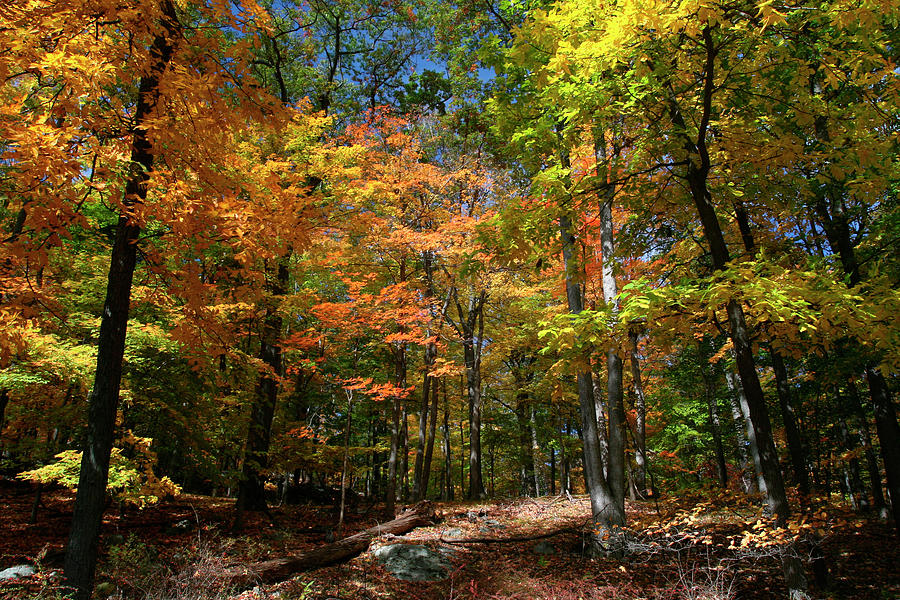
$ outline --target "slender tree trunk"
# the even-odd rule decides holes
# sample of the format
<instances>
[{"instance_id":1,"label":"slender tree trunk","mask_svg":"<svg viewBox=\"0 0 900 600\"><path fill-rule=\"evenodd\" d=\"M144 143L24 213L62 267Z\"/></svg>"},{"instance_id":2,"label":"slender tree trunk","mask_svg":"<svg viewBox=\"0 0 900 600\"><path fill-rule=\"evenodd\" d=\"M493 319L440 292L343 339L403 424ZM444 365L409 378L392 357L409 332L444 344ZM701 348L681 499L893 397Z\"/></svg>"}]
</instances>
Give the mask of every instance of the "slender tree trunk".
<instances>
[{"instance_id":1,"label":"slender tree trunk","mask_svg":"<svg viewBox=\"0 0 900 600\"><path fill-rule=\"evenodd\" d=\"M424 458L423 477L421 487L421 496L420 500L424 500L427 496L430 479L434 445L435 441L439 394L437 378L431 378L432 392L432 403L429 415L429 428Z\"/></svg>"},{"instance_id":2,"label":"slender tree trunk","mask_svg":"<svg viewBox=\"0 0 900 600\"><path fill-rule=\"evenodd\" d=\"M641 498L647 498L647 467L646 430L646 405L642 382L638 351L638 335L636 331L631 331L629 335L630 341L630 360L634 393L634 401L636 417L634 437L635 449L635 460L637 467L634 478L635 487Z\"/></svg>"},{"instance_id":3,"label":"slender tree trunk","mask_svg":"<svg viewBox=\"0 0 900 600\"><path fill-rule=\"evenodd\" d=\"M2 443L3 439L3 431L5 424L5 411L8 405L9 399L9 390L4 388L0 390L0 460L3 456L3 447Z\"/></svg>"},{"instance_id":4,"label":"slender tree trunk","mask_svg":"<svg viewBox=\"0 0 900 600\"><path fill-rule=\"evenodd\" d=\"M604 477L608 477L609 453L609 429L608 425L606 395L601 384L602 379L598 373L591 371L591 376L592 390L597 418L597 422L601 462Z\"/></svg>"},{"instance_id":5,"label":"slender tree trunk","mask_svg":"<svg viewBox=\"0 0 900 600\"><path fill-rule=\"evenodd\" d=\"M460 441L461 441L460 448L460 461L459 465L460 477L460 497L467 497L465 486L465 449L466 445L464 431L464 425L463 421L459 421Z\"/></svg>"},{"instance_id":6,"label":"slender tree trunk","mask_svg":"<svg viewBox=\"0 0 900 600\"><path fill-rule=\"evenodd\" d=\"M711 165L707 142L707 135L712 116L712 101L715 90L715 67L718 50L712 35L712 26L706 25L702 30L703 47L706 53L702 90L702 114L697 126L697 140L689 138L687 132L693 130L687 127L676 100L671 99L670 116L674 124L680 128L685 139L685 148L688 152L687 182L709 246L714 268L718 271L726 270L730 257L707 183ZM741 304L732 298L726 305L729 334L733 346L738 371L748 406L748 413L756 435L761 467L766 486L768 504L776 519L776 526L785 526L790 515L790 509L771 430L771 425L753 354L751 338ZM785 554L781 562L791 600L806 598L807 583L802 564L795 556Z\"/></svg>"},{"instance_id":7,"label":"slender tree trunk","mask_svg":"<svg viewBox=\"0 0 900 600\"><path fill-rule=\"evenodd\" d=\"M585 484L591 501L592 514L597 527L597 535L602 536L612 526L623 526L625 522L625 515L603 474L592 380L590 370L584 369L577 373L577 385L582 429ZM579 314L583 309L581 289L575 280L577 271L573 258L575 241L572 224L568 215L564 214L559 217L560 234L562 239L565 270L565 283L569 310L570 314Z\"/></svg>"},{"instance_id":8,"label":"slender tree trunk","mask_svg":"<svg viewBox=\"0 0 900 600\"><path fill-rule=\"evenodd\" d=\"M347 482L349 463L349 452L351 436L352 418L353 390L347 390L347 421L345 433L344 448L341 473L340 486L341 491L340 502L339 518L336 530L336 535L338 538L342 537L344 519L345 514Z\"/></svg>"},{"instance_id":9,"label":"slender tree trunk","mask_svg":"<svg viewBox=\"0 0 900 600\"><path fill-rule=\"evenodd\" d=\"M442 500L451 502L454 498L454 489L452 473L451 436L449 421L449 404L446 386L446 379L442 380L443 400L443 414L442 435L444 459L445 487L442 491Z\"/></svg>"},{"instance_id":10,"label":"slender tree trunk","mask_svg":"<svg viewBox=\"0 0 900 600\"><path fill-rule=\"evenodd\" d=\"M776 350L770 350L776 382L778 396L789 454L795 481L801 494L806 497L810 492L810 485L805 451L801 434L797 422L797 412L795 408L785 365L782 356Z\"/></svg>"},{"instance_id":11,"label":"slender tree trunk","mask_svg":"<svg viewBox=\"0 0 900 600\"><path fill-rule=\"evenodd\" d=\"M556 495L556 454L555 450L552 446L550 449L550 492L551 496Z\"/></svg>"},{"instance_id":12,"label":"slender tree trunk","mask_svg":"<svg viewBox=\"0 0 900 600\"><path fill-rule=\"evenodd\" d=\"M519 391L516 396L515 414L517 422L520 475L520 494L527 497L535 495L534 483L535 479L531 429L529 419L530 406L528 404L528 393Z\"/></svg>"},{"instance_id":13,"label":"slender tree trunk","mask_svg":"<svg viewBox=\"0 0 900 600\"><path fill-rule=\"evenodd\" d=\"M710 430L713 436L717 477L720 488L726 489L728 485L727 466L722 438L721 425L719 416L714 375L706 372L706 367L701 363L700 372L704 381L707 403L707 411ZM700 358L701 362L708 362L705 353L701 348Z\"/></svg>"},{"instance_id":14,"label":"slender tree trunk","mask_svg":"<svg viewBox=\"0 0 900 600\"><path fill-rule=\"evenodd\" d=\"M537 466L543 462L540 457L541 453L538 440L534 406L529 406L529 418L528 427L531 437L531 459L534 489L535 495L539 497L541 494L540 475L540 471Z\"/></svg>"},{"instance_id":15,"label":"slender tree trunk","mask_svg":"<svg viewBox=\"0 0 900 600\"><path fill-rule=\"evenodd\" d=\"M95 377L88 410L88 431L82 458L78 487L65 560L64 573L66 586L73 587L75 600L88 600L92 595L98 543L102 519L120 388L131 292L140 228L133 220L134 207L146 201L148 179L154 163L153 145L148 138L147 123L152 120L160 95L160 83L173 57L180 27L172 0L161 0L163 31L158 34L150 49L151 63L149 72L141 77L133 116L134 124L131 147L131 171L125 185L122 211L119 216L110 261L106 294L100 327Z\"/></svg>"},{"instance_id":16,"label":"slender tree trunk","mask_svg":"<svg viewBox=\"0 0 900 600\"><path fill-rule=\"evenodd\" d=\"M878 513L880 518L886 519L888 517L886 504L881 484L881 474L872 444L868 421L854 382L850 382L848 386L848 396L850 403L850 408L856 417L858 427L860 431L865 453L867 468L870 480L870 489L873 500L873 508Z\"/></svg>"},{"instance_id":17,"label":"slender tree trunk","mask_svg":"<svg viewBox=\"0 0 900 600\"><path fill-rule=\"evenodd\" d=\"M898 425L895 408L882 375L873 367L867 366L865 371L873 406L877 431L880 443L882 458L884 463L895 529L900 536L900 429Z\"/></svg>"},{"instance_id":18,"label":"slender tree trunk","mask_svg":"<svg viewBox=\"0 0 900 600\"><path fill-rule=\"evenodd\" d=\"M607 380L608 432L608 449L607 478L610 489L618 505L619 510L624 514L625 479L625 419L623 385L623 365L616 346L610 346L606 353ZM615 257L614 228L612 213L612 204L615 193L615 187L607 181L603 186L599 206L599 212L601 247L601 274L603 297L604 303L611 309L611 319L610 328L614 327L618 319L617 285L614 272ZM602 133L595 132L594 143L598 177L606 179L606 173L602 172L609 159L605 137Z\"/></svg>"},{"instance_id":19,"label":"slender tree trunk","mask_svg":"<svg viewBox=\"0 0 900 600\"><path fill-rule=\"evenodd\" d=\"M409 482L409 428L407 407L403 404L401 416L401 439L400 470L401 498L405 503L409 498L410 489Z\"/></svg>"},{"instance_id":20,"label":"slender tree trunk","mask_svg":"<svg viewBox=\"0 0 900 600\"><path fill-rule=\"evenodd\" d=\"M432 389L431 378L428 372L434 363L436 351L435 345L431 343L425 344L424 363L425 374L423 380L423 389L422 400L418 416L418 422L417 443L414 464L414 473L412 499L416 502L424 499L424 488L428 485L423 483L423 473L425 454L425 448L427 444L427 428ZM430 338L432 332L428 330L425 335Z\"/></svg>"},{"instance_id":21,"label":"slender tree trunk","mask_svg":"<svg viewBox=\"0 0 900 600\"><path fill-rule=\"evenodd\" d=\"M397 497L398 469L399 456L401 445L401 417L402 411L401 406L402 400L399 393L392 398L391 408L390 443L387 480L385 488L385 508L388 513L394 515ZM393 350L395 371L395 385L400 389L405 388L406 379L406 368L405 345L401 344Z\"/></svg>"}]
</instances>

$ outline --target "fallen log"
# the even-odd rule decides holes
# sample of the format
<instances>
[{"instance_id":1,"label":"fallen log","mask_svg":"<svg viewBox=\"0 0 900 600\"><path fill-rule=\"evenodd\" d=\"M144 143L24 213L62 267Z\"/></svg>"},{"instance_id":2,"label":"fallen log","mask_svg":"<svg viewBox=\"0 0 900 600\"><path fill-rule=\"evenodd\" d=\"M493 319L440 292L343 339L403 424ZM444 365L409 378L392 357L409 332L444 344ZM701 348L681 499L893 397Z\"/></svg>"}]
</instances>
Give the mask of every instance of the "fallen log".
<instances>
[{"instance_id":1,"label":"fallen log","mask_svg":"<svg viewBox=\"0 0 900 600\"><path fill-rule=\"evenodd\" d=\"M284 581L299 573L316 569L347 561L364 552L375 537L386 534L401 535L421 526L433 523L436 515L428 502L421 502L393 520L370 528L337 541L298 555L270 560L248 565L225 569L220 576L226 583L239 588L246 588L262 583L274 583Z\"/></svg>"}]
</instances>

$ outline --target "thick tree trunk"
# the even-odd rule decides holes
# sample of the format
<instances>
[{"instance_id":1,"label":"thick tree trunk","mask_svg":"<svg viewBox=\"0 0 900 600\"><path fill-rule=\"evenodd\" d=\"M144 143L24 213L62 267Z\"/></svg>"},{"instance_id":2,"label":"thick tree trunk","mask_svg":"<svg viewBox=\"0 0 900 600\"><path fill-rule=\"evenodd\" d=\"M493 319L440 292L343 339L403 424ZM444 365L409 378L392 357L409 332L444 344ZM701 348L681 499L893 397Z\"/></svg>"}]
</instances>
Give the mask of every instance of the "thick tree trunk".
<instances>
[{"instance_id":1,"label":"thick tree trunk","mask_svg":"<svg viewBox=\"0 0 900 600\"><path fill-rule=\"evenodd\" d=\"M133 208L146 200L148 179L154 163L153 146L147 135L147 122L152 119L160 96L160 83L174 54L180 26L174 6L170 0L162 0L162 29L150 48L151 63L149 72L141 78L133 117L134 127L131 148L132 169L125 186L123 203L124 209L118 219L110 260L107 289L100 327L95 377L88 408L88 427L64 568L65 584L74 589L75 600L88 600L92 593L99 535L104 507L110 459L114 436L131 293L140 227L132 221Z\"/></svg>"},{"instance_id":2,"label":"thick tree trunk","mask_svg":"<svg viewBox=\"0 0 900 600\"><path fill-rule=\"evenodd\" d=\"M269 584L284 581L299 573L348 561L366 550L374 538L386 534L401 535L421 526L429 525L435 521L435 514L428 503L422 503L389 522L375 526L361 532L308 552L294 556L265 561L244 567L235 567L224 570L221 575L222 582L244 589L262 583Z\"/></svg>"}]
</instances>

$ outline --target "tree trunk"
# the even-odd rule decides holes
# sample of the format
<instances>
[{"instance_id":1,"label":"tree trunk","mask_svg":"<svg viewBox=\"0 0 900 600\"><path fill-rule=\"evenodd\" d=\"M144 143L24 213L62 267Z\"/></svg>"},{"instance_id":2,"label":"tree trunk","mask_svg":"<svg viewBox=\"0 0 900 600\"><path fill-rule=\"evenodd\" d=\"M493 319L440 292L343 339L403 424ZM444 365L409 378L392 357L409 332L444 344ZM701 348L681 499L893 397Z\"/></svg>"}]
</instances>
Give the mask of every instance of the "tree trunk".
<instances>
[{"instance_id":1,"label":"tree trunk","mask_svg":"<svg viewBox=\"0 0 900 600\"><path fill-rule=\"evenodd\" d=\"M707 403L707 410L709 425L713 438L718 483L721 488L726 489L728 485L727 462L726 464L718 407L714 374L707 374L706 365L700 364L701 375L704 381ZM702 363L708 363L707 354L701 349L700 356Z\"/></svg>"},{"instance_id":2,"label":"tree trunk","mask_svg":"<svg viewBox=\"0 0 900 600\"><path fill-rule=\"evenodd\" d=\"M608 445L607 480L611 491L620 511L624 514L625 478L625 419L623 385L623 365L616 346L610 346L606 353L607 380L608 432ZM614 272L614 258L615 254L614 229L612 214L612 204L615 193L615 187L607 181L602 187L599 209L601 248L601 277L604 303L610 308L611 314L610 328L614 327L618 317L617 285ZM601 167L607 167L608 155L604 134L595 132L594 145L598 177L606 180L606 173L601 172Z\"/></svg>"},{"instance_id":3,"label":"tree trunk","mask_svg":"<svg viewBox=\"0 0 900 600\"><path fill-rule=\"evenodd\" d=\"M634 392L634 404L636 416L636 423L634 435L635 449L635 460L637 467L634 477L634 483L639 495L643 498L648 497L647 490L647 469L646 430L646 405L642 382L638 353L638 333L632 330L629 335L630 339L630 359Z\"/></svg>"},{"instance_id":4,"label":"tree trunk","mask_svg":"<svg viewBox=\"0 0 900 600\"><path fill-rule=\"evenodd\" d=\"M518 448L520 472L520 494L527 497L535 495L534 482L534 460L529 418L528 393L519 391L516 395L515 415L517 424Z\"/></svg>"},{"instance_id":5,"label":"tree trunk","mask_svg":"<svg viewBox=\"0 0 900 600\"><path fill-rule=\"evenodd\" d=\"M708 243L714 268L718 271L726 270L730 257L707 184L711 163L706 139L712 116L712 99L715 91L714 74L718 50L712 38L712 26L706 25L702 30L703 48L706 54L702 90L702 115L698 123L696 140L689 138L687 132L693 129L687 127L676 100L671 98L670 115L673 123L681 129L688 155L687 182ZM779 527L785 526L790 515L790 510L772 434L769 416L753 355L751 338L741 304L733 298L726 305L729 334L734 350L737 367L758 446L761 467L767 490L767 501ZM794 600L806 597L807 584L801 561L794 556L785 555L781 561L790 597Z\"/></svg>"},{"instance_id":6,"label":"tree trunk","mask_svg":"<svg viewBox=\"0 0 900 600\"><path fill-rule=\"evenodd\" d=\"M625 525L625 517L603 474L592 380L590 370L582 369L577 374L577 384L582 430L585 485L591 501L592 514L596 525L596 537L602 536L612 527ZM560 234L562 241L565 270L565 283L569 310L570 314L579 314L583 309L581 290L575 280L576 266L573 259L575 239L570 218L566 213L559 217Z\"/></svg>"},{"instance_id":7,"label":"tree trunk","mask_svg":"<svg viewBox=\"0 0 900 600\"><path fill-rule=\"evenodd\" d=\"M2 443L3 439L3 430L5 423L5 413L9 400L9 390L4 388L0 390L0 460L3 456L3 447Z\"/></svg>"},{"instance_id":8,"label":"tree trunk","mask_svg":"<svg viewBox=\"0 0 900 600\"><path fill-rule=\"evenodd\" d=\"M434 363L436 352L436 346L432 343L426 343L424 354L424 365L425 373L423 379L423 392L418 417L417 445L415 454L412 498L416 503L424 498L424 488L428 485L423 483L423 473L425 454L425 448L427 444L427 428L432 389L431 378L428 372ZM426 337L431 337L431 330L426 331Z\"/></svg>"},{"instance_id":9,"label":"tree trunk","mask_svg":"<svg viewBox=\"0 0 900 600\"><path fill-rule=\"evenodd\" d=\"M399 394L393 397L391 403L391 426L390 447L388 461L388 470L385 495L385 509L388 514L394 514L397 495L398 461L401 443L401 399ZM399 389L405 386L406 365L405 360L405 347L401 345L393 350L395 366L395 383Z\"/></svg>"},{"instance_id":10,"label":"tree trunk","mask_svg":"<svg viewBox=\"0 0 900 600\"><path fill-rule=\"evenodd\" d=\"M337 536L342 535L345 514L346 498L347 482L349 463L349 451L351 438L352 416L353 394L353 390L346 390L347 402L347 422L346 426L340 484L340 503L338 524L336 528Z\"/></svg>"},{"instance_id":11,"label":"tree trunk","mask_svg":"<svg viewBox=\"0 0 900 600\"><path fill-rule=\"evenodd\" d=\"M528 426L531 437L531 461L533 474L534 488L535 495L539 497L541 495L540 474L540 470L536 467L543 462L540 457L540 448L538 440L535 416L535 411L533 405L529 409L529 419Z\"/></svg>"},{"instance_id":12,"label":"tree trunk","mask_svg":"<svg viewBox=\"0 0 900 600\"><path fill-rule=\"evenodd\" d=\"M429 427L424 459L423 471L423 475L420 500L424 500L427 496L430 479L433 452L436 434L436 427L439 395L438 384L438 378L431 378L432 392L432 403L429 415Z\"/></svg>"},{"instance_id":13,"label":"tree trunk","mask_svg":"<svg viewBox=\"0 0 900 600\"><path fill-rule=\"evenodd\" d=\"M449 423L449 405L446 387L446 379L442 380L443 398L443 413L442 436L444 460L445 487L442 491L442 500L451 502L454 498L454 489L452 473L451 438L451 433Z\"/></svg>"},{"instance_id":14,"label":"tree trunk","mask_svg":"<svg viewBox=\"0 0 900 600\"><path fill-rule=\"evenodd\" d=\"M896 533L900 536L900 425L897 421L896 410L888 388L883 376L874 364L869 363L865 365L865 374L869 389L887 482ZM843 198L839 197L826 198L822 193L814 200L813 207L819 217L832 252L838 254L843 269L849 277L849 286L853 287L859 284L862 278L850 229L850 219L844 209ZM826 117L821 116L815 120L816 133L819 138L826 141L830 139Z\"/></svg>"},{"instance_id":15,"label":"tree trunk","mask_svg":"<svg viewBox=\"0 0 900 600\"><path fill-rule=\"evenodd\" d=\"M740 382L736 374L730 370L726 370L725 375L727 384L731 393L736 424L742 431L747 443L745 450L752 460L753 466L751 491L757 491L766 494L765 480L763 478L755 432L749 417L746 399Z\"/></svg>"},{"instance_id":16,"label":"tree trunk","mask_svg":"<svg viewBox=\"0 0 900 600\"><path fill-rule=\"evenodd\" d=\"M609 458L609 429L608 425L606 395L601 384L601 378L597 372L590 371L593 397L597 419L597 423L602 471L605 478L608 472Z\"/></svg>"},{"instance_id":17,"label":"tree trunk","mask_svg":"<svg viewBox=\"0 0 900 600\"><path fill-rule=\"evenodd\" d=\"M155 39L150 49L151 63L149 72L141 77L133 119L134 123L131 150L132 168L125 185L122 210L118 219L115 238L111 252L108 282L100 327L95 377L88 408L88 426L64 567L65 584L75 590L75 600L88 600L92 594L98 542L102 519L120 388L132 283L136 262L137 244L141 228L132 221L134 207L146 201L148 179L154 163L153 147L148 137L147 123L152 120L160 95L160 83L174 54L176 41L180 38L180 26L172 0L161 0L163 31Z\"/></svg>"},{"instance_id":18,"label":"tree trunk","mask_svg":"<svg viewBox=\"0 0 900 600\"><path fill-rule=\"evenodd\" d=\"M271 438L271 429L274 418L278 392L278 379L282 374L282 362L281 349L277 342L280 335L282 320L277 314L275 307L269 307L264 321L264 331L258 356L272 371L260 375L256 391L256 397L251 407L251 413L241 477L236 505L235 531L241 528L243 510L266 511L267 507L265 496L265 479L262 474L268 466L268 454ZM279 265L279 272L283 269Z\"/></svg>"},{"instance_id":19,"label":"tree trunk","mask_svg":"<svg viewBox=\"0 0 900 600\"><path fill-rule=\"evenodd\" d=\"M782 357L776 350L770 350L781 412L785 430L785 434L795 482L802 496L807 496L810 492L810 485L808 471L806 464L806 455L801 434L797 422L797 415L791 392L786 368Z\"/></svg>"},{"instance_id":20,"label":"tree trunk","mask_svg":"<svg viewBox=\"0 0 900 600\"><path fill-rule=\"evenodd\" d=\"M894 522L895 531L900 535L900 428L897 421L895 408L882 375L873 367L867 366L865 371L870 390L881 451L887 477L887 482Z\"/></svg>"},{"instance_id":21,"label":"tree trunk","mask_svg":"<svg viewBox=\"0 0 900 600\"><path fill-rule=\"evenodd\" d=\"M861 402L854 382L850 382L848 386L848 396L850 403L850 408L856 417L857 422L864 448L870 481L870 489L873 500L873 508L878 513L880 518L887 519L887 509L881 483L881 474L873 448L869 428L868 420Z\"/></svg>"}]
</instances>

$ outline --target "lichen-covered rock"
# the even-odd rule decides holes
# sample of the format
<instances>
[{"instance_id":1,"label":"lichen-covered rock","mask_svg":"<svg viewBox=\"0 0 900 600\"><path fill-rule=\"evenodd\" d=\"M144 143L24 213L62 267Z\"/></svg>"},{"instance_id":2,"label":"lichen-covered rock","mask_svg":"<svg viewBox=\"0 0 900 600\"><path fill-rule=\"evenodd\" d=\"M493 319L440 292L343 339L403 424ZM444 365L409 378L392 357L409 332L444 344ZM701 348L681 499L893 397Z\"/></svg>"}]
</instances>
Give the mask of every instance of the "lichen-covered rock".
<instances>
[{"instance_id":1,"label":"lichen-covered rock","mask_svg":"<svg viewBox=\"0 0 900 600\"><path fill-rule=\"evenodd\" d=\"M29 565L17 565L0 571L0 580L23 578L32 576L36 573L35 569Z\"/></svg>"},{"instance_id":2,"label":"lichen-covered rock","mask_svg":"<svg viewBox=\"0 0 900 600\"><path fill-rule=\"evenodd\" d=\"M425 546L412 544L393 544L377 549L373 554L379 563L396 578L407 581L437 581L445 579L448 575L451 564L447 557L452 551L435 551Z\"/></svg>"}]
</instances>

